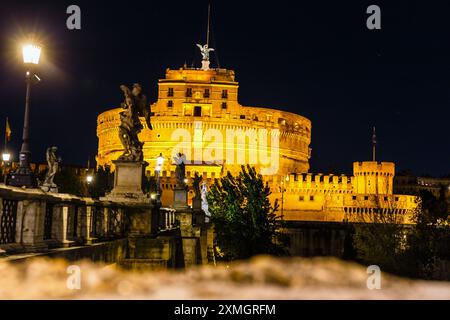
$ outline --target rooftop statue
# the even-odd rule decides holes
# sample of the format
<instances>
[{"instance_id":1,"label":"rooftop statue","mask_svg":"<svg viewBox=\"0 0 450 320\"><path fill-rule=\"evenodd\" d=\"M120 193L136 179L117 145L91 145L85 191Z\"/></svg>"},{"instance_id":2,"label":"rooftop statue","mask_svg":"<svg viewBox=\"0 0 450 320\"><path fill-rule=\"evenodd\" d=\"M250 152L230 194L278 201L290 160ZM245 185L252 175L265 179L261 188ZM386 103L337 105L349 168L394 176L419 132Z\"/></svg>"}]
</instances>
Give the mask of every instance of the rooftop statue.
<instances>
[{"instance_id":1,"label":"rooftop statue","mask_svg":"<svg viewBox=\"0 0 450 320\"><path fill-rule=\"evenodd\" d=\"M120 88L123 92L125 100L120 106L125 110L120 113L120 119L119 134L120 140L124 148L124 153L119 158L119 160L130 161L143 161L143 155L142 148L144 143L139 141L138 135L144 127L140 121L139 117L144 117L147 125L150 130L152 129L150 118L151 111L147 101L147 97L142 92L142 88L140 84L134 84L131 91L126 85L121 85Z\"/></svg>"},{"instance_id":2,"label":"rooftop statue","mask_svg":"<svg viewBox=\"0 0 450 320\"><path fill-rule=\"evenodd\" d=\"M205 61L209 61L209 52L214 51L214 49L213 48L209 48L207 44L203 45L197 44L197 45L199 48L202 56L202 60Z\"/></svg>"}]
</instances>

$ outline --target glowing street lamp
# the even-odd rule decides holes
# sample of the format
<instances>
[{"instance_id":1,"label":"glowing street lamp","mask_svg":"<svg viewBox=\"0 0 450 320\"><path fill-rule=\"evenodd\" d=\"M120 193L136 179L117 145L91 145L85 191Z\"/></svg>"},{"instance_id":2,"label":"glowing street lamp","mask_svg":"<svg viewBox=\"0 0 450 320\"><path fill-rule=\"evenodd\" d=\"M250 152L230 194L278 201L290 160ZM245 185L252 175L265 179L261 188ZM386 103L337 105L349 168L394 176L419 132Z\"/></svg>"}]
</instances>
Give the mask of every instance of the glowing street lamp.
<instances>
[{"instance_id":1,"label":"glowing street lamp","mask_svg":"<svg viewBox=\"0 0 450 320\"><path fill-rule=\"evenodd\" d=\"M9 162L11 158L11 154L9 152L5 151L6 152L2 153L2 159L4 163L8 163Z\"/></svg>"},{"instance_id":2,"label":"glowing street lamp","mask_svg":"<svg viewBox=\"0 0 450 320\"><path fill-rule=\"evenodd\" d=\"M160 154L156 160L156 168L155 168L157 179L157 190L156 199L159 204L161 200L161 192L160 177L160 173L163 167L164 161L165 160L161 152Z\"/></svg>"},{"instance_id":3,"label":"glowing street lamp","mask_svg":"<svg viewBox=\"0 0 450 320\"><path fill-rule=\"evenodd\" d=\"M25 44L22 48L24 66L26 66L26 94L24 118L23 133L21 150L19 156L19 166L17 170L11 174L8 184L20 187L24 186L30 188L37 187L37 181L30 167L31 157L31 153L29 145L29 133L30 111L30 103L31 85L35 82L39 82L40 78L33 72L34 67L38 65L41 55L41 47L34 44Z\"/></svg>"},{"instance_id":4,"label":"glowing street lamp","mask_svg":"<svg viewBox=\"0 0 450 320\"><path fill-rule=\"evenodd\" d=\"M11 154L6 150L2 153L3 166L4 168L4 180L5 186L7 183L7 173L11 158Z\"/></svg>"},{"instance_id":5,"label":"glowing street lamp","mask_svg":"<svg viewBox=\"0 0 450 320\"><path fill-rule=\"evenodd\" d=\"M284 221L284 192L286 191L285 186L284 187L285 182L289 182L290 178L287 174L285 178L281 180L281 217Z\"/></svg>"},{"instance_id":6,"label":"glowing street lamp","mask_svg":"<svg viewBox=\"0 0 450 320\"><path fill-rule=\"evenodd\" d=\"M22 49L23 56L23 60L25 64L32 64L36 65L39 64L40 54L41 56L41 47L36 45L30 44L25 44Z\"/></svg>"},{"instance_id":7,"label":"glowing street lamp","mask_svg":"<svg viewBox=\"0 0 450 320\"><path fill-rule=\"evenodd\" d=\"M89 174L89 175L86 176L86 181L89 185L90 184L93 182L93 176Z\"/></svg>"}]
</instances>

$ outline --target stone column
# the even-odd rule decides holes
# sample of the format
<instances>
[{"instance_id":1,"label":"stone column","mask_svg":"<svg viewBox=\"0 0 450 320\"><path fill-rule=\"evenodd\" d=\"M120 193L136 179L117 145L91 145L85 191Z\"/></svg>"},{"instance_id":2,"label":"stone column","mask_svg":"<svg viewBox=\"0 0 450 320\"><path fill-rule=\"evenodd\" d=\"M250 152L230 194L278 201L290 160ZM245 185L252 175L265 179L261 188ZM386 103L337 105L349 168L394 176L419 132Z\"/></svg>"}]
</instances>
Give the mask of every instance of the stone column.
<instances>
[{"instance_id":1,"label":"stone column","mask_svg":"<svg viewBox=\"0 0 450 320\"><path fill-rule=\"evenodd\" d=\"M25 251L45 251L48 247L44 240L44 228L46 208L46 203L42 200L23 200L18 202L17 210L16 229L16 243L20 244Z\"/></svg>"},{"instance_id":2,"label":"stone column","mask_svg":"<svg viewBox=\"0 0 450 320\"><path fill-rule=\"evenodd\" d=\"M58 205L54 205L53 212L52 236L52 237L58 244L64 247L67 247L74 242L69 240L68 239L68 226L69 212L73 213L75 208L74 209L74 205L66 204Z\"/></svg>"},{"instance_id":3,"label":"stone column","mask_svg":"<svg viewBox=\"0 0 450 320\"><path fill-rule=\"evenodd\" d=\"M152 234L156 231L157 225L156 223L158 218L157 216L158 212L155 212L155 209L153 205L143 205L141 206L134 206L129 208L128 212L130 220L130 230L129 232L131 236L147 236Z\"/></svg>"}]
</instances>

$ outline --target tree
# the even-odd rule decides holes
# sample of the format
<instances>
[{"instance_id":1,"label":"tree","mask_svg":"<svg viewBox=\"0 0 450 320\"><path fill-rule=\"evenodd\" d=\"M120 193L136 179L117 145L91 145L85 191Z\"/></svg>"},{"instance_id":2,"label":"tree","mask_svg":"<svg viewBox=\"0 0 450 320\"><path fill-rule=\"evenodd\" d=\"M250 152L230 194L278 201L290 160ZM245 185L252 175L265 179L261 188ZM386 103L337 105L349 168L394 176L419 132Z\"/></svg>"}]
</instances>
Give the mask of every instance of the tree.
<instances>
[{"instance_id":1,"label":"tree","mask_svg":"<svg viewBox=\"0 0 450 320\"><path fill-rule=\"evenodd\" d=\"M283 245L284 240L279 230L280 226L280 218L276 214L278 207L277 200L273 207L268 198L271 193L270 188L264 183L261 175L256 173L255 168L242 166L242 170L236 178L230 173L216 181L211 188L207 198L212 221L215 227L216 237L216 243L224 260L245 259L258 254L281 254L285 253Z\"/></svg>"},{"instance_id":2,"label":"tree","mask_svg":"<svg viewBox=\"0 0 450 320\"><path fill-rule=\"evenodd\" d=\"M94 179L89 187L89 196L97 199L104 196L108 192L112 190L114 174L111 171L109 166L99 166L94 175Z\"/></svg>"},{"instance_id":3,"label":"tree","mask_svg":"<svg viewBox=\"0 0 450 320\"><path fill-rule=\"evenodd\" d=\"M384 211L374 214L375 220L369 221L361 216L355 225L354 246L357 252L357 260L363 263L379 265L385 271L409 277L429 279L433 278L439 264L439 260L448 259L450 232L448 220L448 206L445 198L442 193L439 198L434 197L429 191L421 191L418 200L418 206L413 215L413 225L404 225L395 213L385 213Z\"/></svg>"},{"instance_id":4,"label":"tree","mask_svg":"<svg viewBox=\"0 0 450 320\"><path fill-rule=\"evenodd\" d=\"M60 168L54 179L55 184L58 186L58 191L61 193L66 193L75 195L80 196L87 196L87 191L86 184L82 181L81 177L76 168L68 167L60 167ZM44 176L45 179L45 173Z\"/></svg>"}]
</instances>

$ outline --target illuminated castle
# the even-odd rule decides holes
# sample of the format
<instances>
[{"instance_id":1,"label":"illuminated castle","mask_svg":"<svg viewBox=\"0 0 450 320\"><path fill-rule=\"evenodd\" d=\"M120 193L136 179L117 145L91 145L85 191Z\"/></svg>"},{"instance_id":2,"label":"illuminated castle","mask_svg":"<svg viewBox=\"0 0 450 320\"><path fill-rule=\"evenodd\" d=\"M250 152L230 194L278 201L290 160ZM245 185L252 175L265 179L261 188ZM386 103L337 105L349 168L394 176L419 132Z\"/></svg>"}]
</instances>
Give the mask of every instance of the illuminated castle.
<instances>
[{"instance_id":1,"label":"illuminated castle","mask_svg":"<svg viewBox=\"0 0 450 320\"><path fill-rule=\"evenodd\" d=\"M208 184L228 171L234 174L239 173L242 164L252 164L269 183L272 191L272 200L279 199L285 220L342 221L353 220L352 214L376 214L380 212L390 212L408 216L417 205L415 196L393 195L394 163L355 162L353 176L310 174L309 168L311 133L311 121L297 114L268 108L243 106L238 103L238 83L232 70L210 68L204 64L202 69L182 68L175 70L167 69L164 79L159 80L158 99L151 106L153 131L147 128L143 119L144 130L138 136L144 143L144 160L148 162L147 173L154 174L157 158L161 152L166 159L161 175L163 205L171 205L173 196L175 165L172 160L174 154L181 150L190 162L186 166L187 179L192 178L197 171ZM120 107L99 114L97 122L97 132L99 143L97 162L98 166L109 165L122 154L122 147L118 135Z\"/></svg>"}]
</instances>

